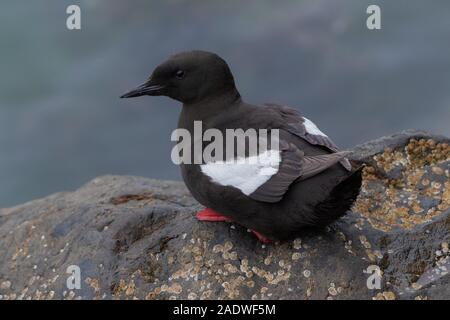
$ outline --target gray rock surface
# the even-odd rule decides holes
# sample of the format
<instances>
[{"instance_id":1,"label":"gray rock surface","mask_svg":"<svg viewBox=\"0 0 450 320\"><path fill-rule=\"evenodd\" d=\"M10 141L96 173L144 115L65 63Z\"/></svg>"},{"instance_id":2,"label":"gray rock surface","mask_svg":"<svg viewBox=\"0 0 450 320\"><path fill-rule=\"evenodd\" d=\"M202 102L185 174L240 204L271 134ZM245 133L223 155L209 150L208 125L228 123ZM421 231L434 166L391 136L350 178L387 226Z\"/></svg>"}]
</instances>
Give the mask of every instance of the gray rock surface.
<instances>
[{"instance_id":1,"label":"gray rock surface","mask_svg":"<svg viewBox=\"0 0 450 320\"><path fill-rule=\"evenodd\" d=\"M145 178L121 176L108 176L97 178L76 191L56 194L12 208L0 210L0 299L293 299L450 299L450 277L447 272L450 267L450 189L449 174L450 154L449 139L416 131L405 132L373 141L354 148L352 159L365 162L363 189L352 212L325 230L310 231L291 242L262 245L242 227L228 223L197 222L193 214L202 207L190 196L183 183L150 180ZM81 271L81 289L67 288L67 267L78 265ZM367 284L376 284L372 271L377 265L381 270L380 288L369 288Z\"/></svg>"}]
</instances>

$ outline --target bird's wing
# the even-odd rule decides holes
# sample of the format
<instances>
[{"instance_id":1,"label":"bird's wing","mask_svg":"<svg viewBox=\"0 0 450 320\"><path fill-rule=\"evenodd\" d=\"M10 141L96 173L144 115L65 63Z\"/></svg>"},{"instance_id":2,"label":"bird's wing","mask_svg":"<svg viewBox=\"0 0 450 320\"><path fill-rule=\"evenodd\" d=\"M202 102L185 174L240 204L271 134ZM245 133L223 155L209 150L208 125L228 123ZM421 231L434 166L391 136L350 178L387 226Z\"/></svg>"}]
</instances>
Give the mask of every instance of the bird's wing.
<instances>
[{"instance_id":1,"label":"bird's wing","mask_svg":"<svg viewBox=\"0 0 450 320\"><path fill-rule=\"evenodd\" d=\"M301 115L299 111L293 108L270 103L272 104L265 104L265 106L280 115L284 124L284 129L297 136L305 140L312 145L322 146L332 152L338 152L339 150L335 143L324 133L309 119ZM347 158L343 158L340 162L343 167L349 171L353 168Z\"/></svg>"},{"instance_id":2,"label":"bird's wing","mask_svg":"<svg viewBox=\"0 0 450 320\"><path fill-rule=\"evenodd\" d=\"M253 157L239 159L228 161L220 161L208 163L201 165L201 171L211 179L215 183L225 186L231 186L236 188L254 200L271 203L280 201L292 183L298 179L306 179L323 171L343 159L346 153L340 152L314 156L307 156L293 144L280 140L279 146L278 150L268 150Z\"/></svg>"}]
</instances>

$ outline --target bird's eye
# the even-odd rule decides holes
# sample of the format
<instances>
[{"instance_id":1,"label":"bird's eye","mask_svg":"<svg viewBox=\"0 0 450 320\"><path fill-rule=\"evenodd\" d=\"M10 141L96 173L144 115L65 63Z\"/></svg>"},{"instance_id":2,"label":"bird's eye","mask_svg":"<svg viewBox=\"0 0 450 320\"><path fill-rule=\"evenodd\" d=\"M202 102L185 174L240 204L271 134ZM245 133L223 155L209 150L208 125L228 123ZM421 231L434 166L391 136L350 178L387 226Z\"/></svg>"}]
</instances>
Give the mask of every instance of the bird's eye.
<instances>
[{"instance_id":1,"label":"bird's eye","mask_svg":"<svg viewBox=\"0 0 450 320\"><path fill-rule=\"evenodd\" d=\"M175 75L177 79L183 79L185 75L185 72L182 70L178 70Z\"/></svg>"}]
</instances>

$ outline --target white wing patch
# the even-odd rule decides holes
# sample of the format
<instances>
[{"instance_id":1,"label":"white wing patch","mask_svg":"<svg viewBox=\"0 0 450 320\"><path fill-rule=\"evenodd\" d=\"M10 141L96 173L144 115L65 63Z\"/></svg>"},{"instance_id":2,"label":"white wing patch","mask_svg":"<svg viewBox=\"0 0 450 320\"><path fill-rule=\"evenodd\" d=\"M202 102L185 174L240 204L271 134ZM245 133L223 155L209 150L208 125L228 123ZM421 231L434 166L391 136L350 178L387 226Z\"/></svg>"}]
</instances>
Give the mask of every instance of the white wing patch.
<instances>
[{"instance_id":1,"label":"white wing patch","mask_svg":"<svg viewBox=\"0 0 450 320\"><path fill-rule=\"evenodd\" d=\"M200 166L202 172L209 177L214 182L224 186L232 186L242 191L245 195L249 195L270 179L275 174L278 172L281 160L280 151L278 150L268 150L258 155L245 158L241 158L225 161L220 161L208 163Z\"/></svg>"},{"instance_id":2,"label":"white wing patch","mask_svg":"<svg viewBox=\"0 0 450 320\"><path fill-rule=\"evenodd\" d=\"M304 125L307 133L309 134L316 135L322 135L320 136L329 137L321 131L313 122L305 117L303 117L304 121Z\"/></svg>"}]
</instances>

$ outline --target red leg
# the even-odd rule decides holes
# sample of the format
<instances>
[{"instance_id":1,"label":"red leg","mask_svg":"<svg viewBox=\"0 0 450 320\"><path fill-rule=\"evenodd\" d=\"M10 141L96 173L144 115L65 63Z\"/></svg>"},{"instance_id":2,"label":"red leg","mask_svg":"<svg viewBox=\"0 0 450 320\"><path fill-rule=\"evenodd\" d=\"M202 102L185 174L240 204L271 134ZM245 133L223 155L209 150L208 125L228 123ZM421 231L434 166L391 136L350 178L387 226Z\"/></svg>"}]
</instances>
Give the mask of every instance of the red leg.
<instances>
[{"instance_id":1,"label":"red leg","mask_svg":"<svg viewBox=\"0 0 450 320\"><path fill-rule=\"evenodd\" d=\"M220 214L211 209L207 208L206 208L203 210L198 212L196 216L199 221L204 221L219 222L224 221L229 222L233 221L231 219Z\"/></svg>"},{"instance_id":2,"label":"red leg","mask_svg":"<svg viewBox=\"0 0 450 320\"><path fill-rule=\"evenodd\" d=\"M231 222L233 221L229 218L224 216L209 208L205 208L205 209L198 212L196 216L196 217L199 221L220 222ZM254 230L250 231L257 237L259 241L265 244L268 244L272 242L272 241L260 233Z\"/></svg>"},{"instance_id":3,"label":"red leg","mask_svg":"<svg viewBox=\"0 0 450 320\"><path fill-rule=\"evenodd\" d=\"M251 230L252 233L257 237L259 241L265 244L268 244L272 242L272 241L260 233L254 230Z\"/></svg>"}]
</instances>

